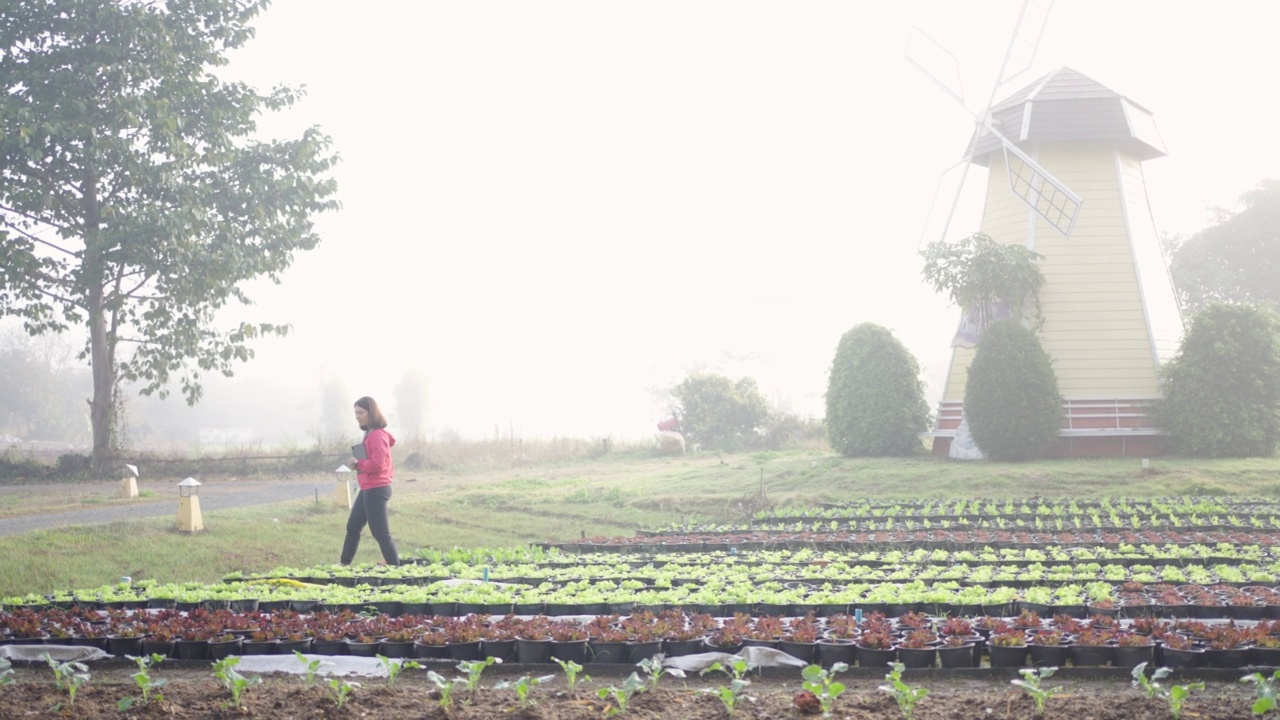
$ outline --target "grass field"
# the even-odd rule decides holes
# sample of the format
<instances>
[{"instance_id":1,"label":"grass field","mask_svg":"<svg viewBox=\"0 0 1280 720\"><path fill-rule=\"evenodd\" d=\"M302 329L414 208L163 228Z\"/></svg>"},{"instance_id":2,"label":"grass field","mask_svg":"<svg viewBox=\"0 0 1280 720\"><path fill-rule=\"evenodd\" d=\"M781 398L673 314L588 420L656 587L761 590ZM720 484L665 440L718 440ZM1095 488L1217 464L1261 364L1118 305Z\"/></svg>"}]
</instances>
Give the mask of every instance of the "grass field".
<instances>
[{"instance_id":1,"label":"grass field","mask_svg":"<svg viewBox=\"0 0 1280 720\"><path fill-rule=\"evenodd\" d=\"M733 455L699 453L667 459L636 451L563 459L549 453L503 466L469 470L463 464L397 475L391 525L403 556L423 547L500 546L628 533L686 519L737 520L762 507L880 498L1065 497L1204 495L1280 496L1280 459L1212 460L1154 458L1146 471L1138 459L1068 460L1015 464L949 462L928 457L905 459L849 459L817 449ZM212 581L232 570L258 571L281 565L302 566L336 561L344 533L345 513L324 501L304 501L205 513L206 532L189 536L175 532L173 517L33 532L0 539L0 596L99 586L126 576L173 581ZM22 499L0 499L0 513L10 515L118 504L105 484L58 483L24 485ZM376 543L366 537L356 561L377 561ZM326 477L281 478L279 482L333 482ZM174 502L154 493L135 502Z\"/></svg>"}]
</instances>

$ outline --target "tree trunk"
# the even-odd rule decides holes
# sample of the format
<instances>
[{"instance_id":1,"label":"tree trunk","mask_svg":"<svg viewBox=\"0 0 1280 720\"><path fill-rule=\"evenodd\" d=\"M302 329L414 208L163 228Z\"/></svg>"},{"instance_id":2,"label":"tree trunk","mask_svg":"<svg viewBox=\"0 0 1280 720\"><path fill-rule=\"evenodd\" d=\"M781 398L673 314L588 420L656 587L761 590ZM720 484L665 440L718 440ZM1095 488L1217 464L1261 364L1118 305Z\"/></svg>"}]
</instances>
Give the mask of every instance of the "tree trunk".
<instances>
[{"instance_id":1,"label":"tree trunk","mask_svg":"<svg viewBox=\"0 0 1280 720\"><path fill-rule=\"evenodd\" d=\"M84 281L88 289L88 325L90 345L90 359L94 387L90 415L93 439L91 473L101 478L110 468L114 452L114 435L116 423L114 349L115 338L108 333L105 303L106 267L98 232L100 227L100 208L97 196L97 179L91 163L86 171L83 196L85 253L82 267ZM92 141L85 144L88 149L92 148Z\"/></svg>"},{"instance_id":2,"label":"tree trunk","mask_svg":"<svg viewBox=\"0 0 1280 720\"><path fill-rule=\"evenodd\" d=\"M92 461L92 472L100 477L108 470L113 452L113 438L115 426L115 373L107 335L105 311L103 307L103 289L101 283L93 283L89 295L89 315L90 355L94 388L90 414L93 438Z\"/></svg>"}]
</instances>

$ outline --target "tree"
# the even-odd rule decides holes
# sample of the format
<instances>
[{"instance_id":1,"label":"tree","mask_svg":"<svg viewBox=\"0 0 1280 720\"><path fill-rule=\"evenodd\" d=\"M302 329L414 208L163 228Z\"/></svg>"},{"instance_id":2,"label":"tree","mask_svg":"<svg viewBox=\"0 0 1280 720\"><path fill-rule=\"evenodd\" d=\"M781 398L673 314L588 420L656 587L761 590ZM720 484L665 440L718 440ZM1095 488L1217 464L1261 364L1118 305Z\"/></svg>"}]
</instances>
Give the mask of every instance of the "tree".
<instances>
[{"instance_id":1,"label":"tree","mask_svg":"<svg viewBox=\"0 0 1280 720\"><path fill-rule=\"evenodd\" d=\"M1280 305L1280 283L1275 282L1280 269L1280 179L1264 181L1241 197L1243 208L1235 214L1219 211L1216 223L1180 243L1172 255L1170 271L1185 309L1191 315L1213 302Z\"/></svg>"},{"instance_id":2,"label":"tree","mask_svg":"<svg viewBox=\"0 0 1280 720\"><path fill-rule=\"evenodd\" d=\"M964 311L975 316L978 333L1001 316L1019 318L1029 309L1039 314L1038 292L1043 287L1044 279L1037 263L1042 256L1021 245L998 243L985 233L976 233L954 243L932 242L920 253L925 260L922 275L935 291L948 293L952 301ZM1002 305L1006 313L998 313Z\"/></svg>"},{"instance_id":3,"label":"tree","mask_svg":"<svg viewBox=\"0 0 1280 720\"><path fill-rule=\"evenodd\" d=\"M826 396L826 423L831 446L846 456L910 455L923 449L918 434L927 429L929 409L925 400L918 362L910 352L887 328L871 323L861 323L845 333L840 340L831 368Z\"/></svg>"},{"instance_id":4,"label":"tree","mask_svg":"<svg viewBox=\"0 0 1280 720\"><path fill-rule=\"evenodd\" d=\"M357 398L348 392L346 384L340 377L332 376L322 382L320 396L320 444L347 436L356 428L353 412L354 403Z\"/></svg>"},{"instance_id":5,"label":"tree","mask_svg":"<svg viewBox=\"0 0 1280 720\"><path fill-rule=\"evenodd\" d=\"M691 441L706 449L735 450L750 446L760 437L760 429L768 422L770 411L768 403L760 393L754 379L746 377L733 381L722 375L707 373L693 373L671 391L677 402L677 413L683 433Z\"/></svg>"},{"instance_id":6,"label":"tree","mask_svg":"<svg viewBox=\"0 0 1280 720\"><path fill-rule=\"evenodd\" d=\"M34 339L15 328L0 334L0 389L0 434L14 432L28 439L82 442L87 438L83 392L89 385L87 374L81 367L70 367L71 351L54 338Z\"/></svg>"},{"instance_id":7,"label":"tree","mask_svg":"<svg viewBox=\"0 0 1280 720\"><path fill-rule=\"evenodd\" d=\"M1050 359L1034 333L1014 319L993 322L983 333L969 367L964 396L964 412L974 441L987 456L997 461L1019 461L1045 457L1054 451L1059 438L1062 420L1062 400Z\"/></svg>"},{"instance_id":8,"label":"tree","mask_svg":"<svg viewBox=\"0 0 1280 720\"><path fill-rule=\"evenodd\" d=\"M213 71L254 34L249 24L268 0L11 0L0 25L0 285L0 313L21 316L29 333L63 332L78 324L88 332L81 355L93 369L91 412L94 466L100 470L113 451L120 380L139 381L142 394L166 393L171 374L179 374L183 395L192 405L202 396L201 373L232 374L233 363L254 357L248 343L258 336L287 333L287 326L263 323L214 328L214 314L231 300L250 303L238 284L264 275L277 283L296 253L317 245L311 216L337 207L335 182L325 175L336 161L329 138L313 127L293 141L254 140L257 116L293 105L300 91L282 86L265 95L242 83L221 81Z\"/></svg>"},{"instance_id":9,"label":"tree","mask_svg":"<svg viewBox=\"0 0 1280 720\"><path fill-rule=\"evenodd\" d=\"M395 387L396 424L407 438L420 438L426 414L427 394L427 381L423 373L416 368L410 368Z\"/></svg>"},{"instance_id":10,"label":"tree","mask_svg":"<svg viewBox=\"0 0 1280 720\"><path fill-rule=\"evenodd\" d=\"M1162 370L1165 381L1161 400L1157 403L1151 418L1164 433L1167 446L1179 454L1220 457L1272 456L1280 442L1280 319L1269 309L1241 305L1210 304L1193 317L1176 356Z\"/></svg>"}]
</instances>

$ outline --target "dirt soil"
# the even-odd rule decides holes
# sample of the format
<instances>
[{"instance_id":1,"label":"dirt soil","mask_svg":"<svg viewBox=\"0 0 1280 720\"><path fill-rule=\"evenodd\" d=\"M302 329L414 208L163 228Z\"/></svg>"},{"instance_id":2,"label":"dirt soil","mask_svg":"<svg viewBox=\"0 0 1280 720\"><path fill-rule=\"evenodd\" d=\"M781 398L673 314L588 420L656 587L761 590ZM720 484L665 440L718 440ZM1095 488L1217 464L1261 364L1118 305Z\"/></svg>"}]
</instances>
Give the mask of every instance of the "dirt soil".
<instances>
[{"instance_id":1,"label":"dirt soil","mask_svg":"<svg viewBox=\"0 0 1280 720\"><path fill-rule=\"evenodd\" d=\"M622 685L623 677L612 675L579 682L576 692L568 692L564 674L556 667L553 680L530 691L530 703L522 708L513 689L493 689L500 680L515 681L520 674L485 674L480 691L455 691L453 707L446 711L439 706L439 695L420 670L406 670L390 688L384 679L365 679L340 708L329 685L321 679L308 689L300 676L271 676L247 691L239 708L231 705L231 694L204 671L157 668L152 676L170 681L150 703L122 712L116 707L122 697L139 694L130 677L131 669L93 670L94 678L78 692L73 706L53 684L48 668L17 668L15 683L0 689L0 718L15 720L25 718L128 719L219 718L400 720L406 718L569 720L604 718L613 705L597 696L598 689ZM1035 717L1034 701L1003 679L960 679L932 676L908 681L931 692L915 707L914 720L1011 720ZM1164 720L1171 717L1169 705L1161 699L1149 700L1125 680L1049 680L1045 686L1064 686L1063 692L1049 699L1043 717L1049 720ZM681 680L665 676L657 690L634 695L621 718L684 720L731 717L719 698L705 691L725 687L728 681L718 676ZM794 705L800 679L789 673L783 676L755 677L732 717L748 720L821 718L815 707L809 714ZM833 718L852 720L898 719L904 717L893 697L876 689L884 680L865 674L858 677L842 677L848 689L834 702ZM1206 690L1194 692L1183 708L1182 717L1197 720L1228 720L1253 718L1249 708L1254 699L1251 689L1236 682L1210 682ZM535 674L553 674L551 669L539 667Z\"/></svg>"}]
</instances>

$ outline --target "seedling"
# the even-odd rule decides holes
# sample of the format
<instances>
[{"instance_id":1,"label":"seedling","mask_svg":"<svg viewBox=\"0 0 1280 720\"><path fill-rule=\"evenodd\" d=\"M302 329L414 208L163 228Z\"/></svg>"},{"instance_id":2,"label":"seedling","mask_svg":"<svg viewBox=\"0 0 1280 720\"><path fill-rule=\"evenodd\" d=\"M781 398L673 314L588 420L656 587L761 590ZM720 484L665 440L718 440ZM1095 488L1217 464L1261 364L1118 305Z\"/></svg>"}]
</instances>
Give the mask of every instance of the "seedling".
<instances>
[{"instance_id":1,"label":"seedling","mask_svg":"<svg viewBox=\"0 0 1280 720\"><path fill-rule=\"evenodd\" d=\"M467 674L467 689L473 691L480 687L480 683L483 672L487 667L493 664L500 664L503 660L490 656L482 661L460 661L457 666L460 671Z\"/></svg>"},{"instance_id":2,"label":"seedling","mask_svg":"<svg viewBox=\"0 0 1280 720\"><path fill-rule=\"evenodd\" d=\"M523 676L518 679L513 683L503 681L494 686L496 690L510 689L514 689L517 695L520 708L526 708L535 703L530 696L531 689L539 684L550 681L554 679L554 675L546 675L537 677Z\"/></svg>"},{"instance_id":3,"label":"seedling","mask_svg":"<svg viewBox=\"0 0 1280 720\"><path fill-rule=\"evenodd\" d=\"M829 670L825 670L818 664L806 666L802 672L803 681L802 686L817 698L824 718L831 717L832 707L836 698L845 690L845 685L835 680L835 674L848 670L848 665L842 662L838 662L833 664Z\"/></svg>"},{"instance_id":4,"label":"seedling","mask_svg":"<svg viewBox=\"0 0 1280 720\"><path fill-rule=\"evenodd\" d=\"M730 661L727 667L718 662L714 662L708 667L701 671L699 675L704 675L709 672L718 671L724 673L734 680L743 680L748 672L755 667L748 664L745 659L735 656L735 660Z\"/></svg>"},{"instance_id":5,"label":"seedling","mask_svg":"<svg viewBox=\"0 0 1280 720\"><path fill-rule=\"evenodd\" d=\"M76 694L81 686L89 682L91 678L88 667L84 664L76 661L58 662L52 659L48 652L43 652L42 657L53 671L55 675L55 681L57 689L65 691L68 696L68 705L74 705Z\"/></svg>"},{"instance_id":6,"label":"seedling","mask_svg":"<svg viewBox=\"0 0 1280 720\"><path fill-rule=\"evenodd\" d=\"M1187 699L1193 690L1202 690L1206 687L1204 682L1198 682L1185 685L1175 685L1170 688L1166 694L1166 698L1169 704L1170 711L1174 720L1180 720L1181 711L1183 702Z\"/></svg>"},{"instance_id":7,"label":"seedling","mask_svg":"<svg viewBox=\"0 0 1280 720\"><path fill-rule=\"evenodd\" d=\"M0 658L0 686L5 686L14 683L13 672L10 661L4 658Z\"/></svg>"},{"instance_id":8,"label":"seedling","mask_svg":"<svg viewBox=\"0 0 1280 720\"><path fill-rule=\"evenodd\" d=\"M1149 680L1145 673L1147 663L1143 662L1137 665L1131 673L1134 686L1139 688L1145 692L1147 699L1154 699L1164 688L1157 682L1170 674L1172 670L1166 666L1154 670Z\"/></svg>"},{"instance_id":9,"label":"seedling","mask_svg":"<svg viewBox=\"0 0 1280 720\"><path fill-rule=\"evenodd\" d=\"M214 675L224 687L232 692L232 703L238 708L241 704L241 698L248 688L262 682L261 676L246 677L239 674L233 667L240 663L240 658L235 656L229 656L212 664Z\"/></svg>"},{"instance_id":10,"label":"seedling","mask_svg":"<svg viewBox=\"0 0 1280 720\"><path fill-rule=\"evenodd\" d=\"M348 681L339 677L329 679L328 684L337 707L341 708L356 689L360 687L360 683L353 681Z\"/></svg>"},{"instance_id":11,"label":"seedling","mask_svg":"<svg viewBox=\"0 0 1280 720\"><path fill-rule=\"evenodd\" d=\"M320 669L326 665L334 665L334 663L325 661L318 659L310 660L300 651L294 650L295 657L304 666L304 686L308 688L313 686L317 675Z\"/></svg>"},{"instance_id":12,"label":"seedling","mask_svg":"<svg viewBox=\"0 0 1280 720\"><path fill-rule=\"evenodd\" d=\"M601 699L612 698L613 703L605 708L605 716L607 717L626 712L628 703L632 695L645 689L645 682L634 671L626 680L621 688L611 686L606 688L601 688L597 694Z\"/></svg>"},{"instance_id":13,"label":"seedling","mask_svg":"<svg viewBox=\"0 0 1280 720\"><path fill-rule=\"evenodd\" d=\"M1262 715L1272 710L1279 708L1275 686L1273 681L1280 678L1280 670L1276 670L1270 678L1257 671L1240 679L1241 682L1255 682L1257 693L1257 699L1251 708L1252 713L1256 715Z\"/></svg>"},{"instance_id":14,"label":"seedling","mask_svg":"<svg viewBox=\"0 0 1280 720\"><path fill-rule=\"evenodd\" d=\"M388 687L394 686L395 681L400 672L406 669L421 669L422 665L413 660L403 661L396 661L380 654L376 656L383 666L387 673L388 678L387 683Z\"/></svg>"},{"instance_id":15,"label":"seedling","mask_svg":"<svg viewBox=\"0 0 1280 720\"><path fill-rule=\"evenodd\" d=\"M746 688L750 685L750 681L740 678L736 678L731 680L728 686L703 690L712 694L719 698L730 716L733 715L740 701L745 695Z\"/></svg>"},{"instance_id":16,"label":"seedling","mask_svg":"<svg viewBox=\"0 0 1280 720\"><path fill-rule=\"evenodd\" d=\"M427 679L436 687L440 694L440 699L439 704L442 709L447 711L453 704L452 693L457 687L466 685L466 680L462 678L455 678L451 680L447 680L442 676L432 670L428 670L427 675Z\"/></svg>"},{"instance_id":17,"label":"seedling","mask_svg":"<svg viewBox=\"0 0 1280 720\"><path fill-rule=\"evenodd\" d=\"M149 674L150 669L164 660L164 655L156 653L149 656L135 657L129 656L138 667L138 671L132 676L136 684L142 693L141 703L149 703L151 691L157 690L157 698L162 697L158 691L167 684L167 680L162 678L158 679L152 679ZM118 709L123 712L129 709L137 702L137 698L130 696L126 696L117 701Z\"/></svg>"},{"instance_id":18,"label":"seedling","mask_svg":"<svg viewBox=\"0 0 1280 720\"><path fill-rule=\"evenodd\" d=\"M879 690L886 692L892 695L897 702L905 720L911 720L915 705L921 700L928 695L928 690L924 688L914 688L906 684L901 678L905 666L901 663L889 663L890 671L885 677L889 684L879 686Z\"/></svg>"},{"instance_id":19,"label":"seedling","mask_svg":"<svg viewBox=\"0 0 1280 720\"><path fill-rule=\"evenodd\" d=\"M566 675L569 693L573 693L575 690L578 674L583 670L583 666L571 660L566 661L558 658L553 658L562 668ZM590 676L584 676L584 680L590 680Z\"/></svg>"},{"instance_id":20,"label":"seedling","mask_svg":"<svg viewBox=\"0 0 1280 720\"><path fill-rule=\"evenodd\" d=\"M1035 715L1039 716L1043 715L1045 705L1048 699L1063 690L1063 686L1056 686L1052 688L1044 688L1041 684L1043 680L1049 678L1057 671L1058 667L1043 667L1039 668L1024 668L1018 671L1024 678L1012 680L1011 684L1022 689L1034 699L1036 708Z\"/></svg>"},{"instance_id":21,"label":"seedling","mask_svg":"<svg viewBox=\"0 0 1280 720\"><path fill-rule=\"evenodd\" d=\"M683 670L676 668L663 668L664 655L659 654L650 658L642 660L637 664L646 674L648 678L648 689L653 690L657 688L662 675L667 674L679 678L685 678L686 676Z\"/></svg>"}]
</instances>

